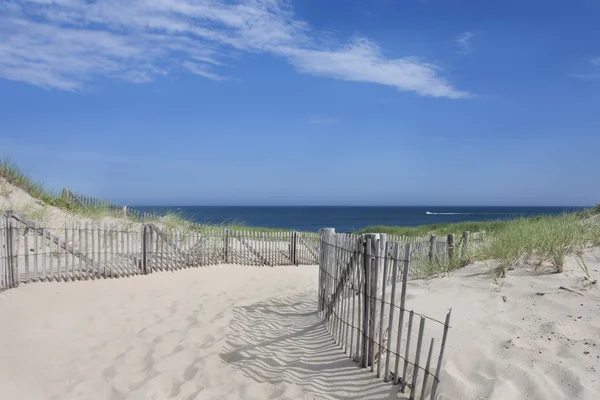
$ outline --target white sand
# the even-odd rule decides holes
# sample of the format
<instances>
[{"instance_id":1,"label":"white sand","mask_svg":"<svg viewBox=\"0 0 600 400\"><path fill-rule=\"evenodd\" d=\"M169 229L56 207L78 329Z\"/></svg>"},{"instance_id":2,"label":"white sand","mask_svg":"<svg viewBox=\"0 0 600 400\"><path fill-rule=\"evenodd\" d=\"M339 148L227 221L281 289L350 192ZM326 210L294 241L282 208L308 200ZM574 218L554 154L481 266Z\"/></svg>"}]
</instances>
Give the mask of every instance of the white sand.
<instances>
[{"instance_id":1,"label":"white sand","mask_svg":"<svg viewBox=\"0 0 600 400\"><path fill-rule=\"evenodd\" d=\"M84 216L71 213L58 207L49 205L38 199L34 198L22 189L7 182L5 178L0 177L0 213L10 210L18 212L33 220L38 221L48 228L48 230L54 233L66 224L79 223L83 225L87 222L93 223L120 224L125 224L131 227L138 227L142 224L136 224L125 218L118 218L110 216L104 216L100 218L88 218Z\"/></svg>"},{"instance_id":2,"label":"white sand","mask_svg":"<svg viewBox=\"0 0 600 400\"><path fill-rule=\"evenodd\" d=\"M584 258L592 277L588 279L573 258L569 258L562 274L549 273L545 270L520 267L511 272L501 288L490 277L489 270L484 263L477 263L457 272L450 278L416 282L407 289L409 306L430 316L449 306L453 307L450 333L439 399L600 399L600 250L586 253ZM577 291L584 296L558 288L562 286Z\"/></svg>"},{"instance_id":3,"label":"white sand","mask_svg":"<svg viewBox=\"0 0 600 400\"><path fill-rule=\"evenodd\" d=\"M288 267L264 268L227 266L202 268L123 279L65 283L42 283L26 285L0 294L0 399L296 399L345 398L368 399L399 398L397 390L351 362L336 346L315 316L317 267ZM464 269L452 277L409 283L407 306L434 317L443 316L447 307L454 307L439 399L597 399L600 388L600 285L589 283L599 277L598 251L585 257L593 279L584 281L583 273L571 259L564 274L534 275L525 269L513 271L499 293L482 262ZM560 285L581 292L583 296L559 288Z\"/></svg>"}]
</instances>

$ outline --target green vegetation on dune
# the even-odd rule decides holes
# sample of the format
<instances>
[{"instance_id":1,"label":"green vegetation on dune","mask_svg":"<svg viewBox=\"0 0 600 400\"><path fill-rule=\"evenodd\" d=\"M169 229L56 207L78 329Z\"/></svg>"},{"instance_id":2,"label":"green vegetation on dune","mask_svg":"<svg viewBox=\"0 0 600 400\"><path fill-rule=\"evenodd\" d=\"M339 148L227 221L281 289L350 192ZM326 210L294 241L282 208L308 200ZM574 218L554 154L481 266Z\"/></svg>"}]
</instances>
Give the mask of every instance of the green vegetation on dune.
<instances>
[{"instance_id":1,"label":"green vegetation on dune","mask_svg":"<svg viewBox=\"0 0 600 400\"><path fill-rule=\"evenodd\" d=\"M566 215L572 216L575 220L584 221L585 219L595 215L600 215L600 204L584 211L556 216L546 216L524 217L500 220L480 221L468 221L453 223L445 223L414 226L386 226L380 225L367 227L354 233L360 234L374 232L391 234L400 236L419 237L434 234L441 236L451 234L457 235L466 232L478 232L495 233L510 229L516 224L535 224L544 221L552 221L559 217Z\"/></svg>"},{"instance_id":2,"label":"green vegetation on dune","mask_svg":"<svg viewBox=\"0 0 600 400\"><path fill-rule=\"evenodd\" d=\"M495 275L504 278L510 268L522 263L540 267L545 266L562 273L566 255L580 255L586 246L600 246L600 224L597 220L600 210L600 205L582 212L561 214L556 216L538 216L530 218L522 217L508 220L479 222L464 222L453 224L441 224L412 227L395 227L377 226L366 228L358 233L377 232L415 237L435 234L441 237L451 233L458 235L465 231L476 232L485 232L485 241L481 246L457 253L455 257L426 263L425 268L427 275L443 274L466 265L475 260L493 260Z\"/></svg>"},{"instance_id":3,"label":"green vegetation on dune","mask_svg":"<svg viewBox=\"0 0 600 400\"><path fill-rule=\"evenodd\" d=\"M440 236L453 233L457 234L468 231L471 232L493 232L497 230L502 229L507 221L498 221L467 222L451 223L447 223L424 225L411 227L395 226L370 226L357 232L359 234L371 232L384 233L402 236L418 237L433 234Z\"/></svg>"},{"instance_id":4,"label":"green vegetation on dune","mask_svg":"<svg viewBox=\"0 0 600 400\"><path fill-rule=\"evenodd\" d=\"M92 205L85 207L70 203L61 196L48 189L40 182L34 180L28 173L24 171L8 156L2 156L0 160L0 175L9 183L24 190L30 195L48 205L55 206L77 215L95 220L99 220L106 217L125 218L122 211L106 204ZM289 232L291 229L278 229L259 227L249 227L238 221L222 224L197 223L179 213L170 211L166 215L151 219L140 221L134 213L127 213L126 219L130 222L158 223L168 229L190 229L199 231L225 228L257 232ZM14 209L35 220L43 220L47 211L46 207L28 204ZM0 193L7 198L8 194Z\"/></svg>"},{"instance_id":5,"label":"green vegetation on dune","mask_svg":"<svg viewBox=\"0 0 600 400\"><path fill-rule=\"evenodd\" d=\"M44 188L43 184L34 180L24 171L8 156L4 156L0 158L0 176L6 179L7 182L24 190L32 196L49 204L55 204L57 201L57 196L53 193L45 188Z\"/></svg>"}]
</instances>

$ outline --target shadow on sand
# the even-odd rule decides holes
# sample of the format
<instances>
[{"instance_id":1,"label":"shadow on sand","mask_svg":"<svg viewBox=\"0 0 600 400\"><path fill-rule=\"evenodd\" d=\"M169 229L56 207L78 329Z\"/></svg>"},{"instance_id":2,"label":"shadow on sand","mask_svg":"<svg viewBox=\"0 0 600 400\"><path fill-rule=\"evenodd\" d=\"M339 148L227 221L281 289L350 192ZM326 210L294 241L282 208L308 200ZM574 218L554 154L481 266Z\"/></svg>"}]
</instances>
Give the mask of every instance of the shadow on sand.
<instances>
[{"instance_id":1,"label":"shadow on sand","mask_svg":"<svg viewBox=\"0 0 600 400\"><path fill-rule=\"evenodd\" d=\"M224 362L233 366L257 382L279 383L284 382L299 385L307 395L317 398L346 399L395 399L408 398L408 394L399 393L400 387L385 383L369 370L360 368L357 363L353 362L334 341L316 314L317 302L314 293L306 293L296 296L274 299L234 309L234 318L230 326L223 352L220 356Z\"/></svg>"}]
</instances>

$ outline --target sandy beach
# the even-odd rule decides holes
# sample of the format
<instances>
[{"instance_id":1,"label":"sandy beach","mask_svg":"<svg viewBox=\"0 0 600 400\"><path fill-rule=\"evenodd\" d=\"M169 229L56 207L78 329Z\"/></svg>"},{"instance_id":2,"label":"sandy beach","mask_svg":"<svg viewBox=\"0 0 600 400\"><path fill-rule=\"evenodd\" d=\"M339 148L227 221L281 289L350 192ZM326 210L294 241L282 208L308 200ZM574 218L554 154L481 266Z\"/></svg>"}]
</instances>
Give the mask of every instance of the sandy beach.
<instances>
[{"instance_id":1,"label":"sandy beach","mask_svg":"<svg viewBox=\"0 0 600 400\"><path fill-rule=\"evenodd\" d=\"M343 399L405 398L394 385L386 384L347 358L334 342L316 316L317 266L260 268L225 265L133 277L71 283L34 283L0 294L2 356L0 360L0 384L6 399ZM491 280L485 263L476 263L446 278L409 282L407 306L433 316L441 315L452 305L454 315L437 399L595 399L600 387L597 371L600 367L600 300L597 283L599 251L586 255L591 277L587 280L571 259L564 274L533 274L524 269L510 276L501 287Z\"/></svg>"}]
</instances>

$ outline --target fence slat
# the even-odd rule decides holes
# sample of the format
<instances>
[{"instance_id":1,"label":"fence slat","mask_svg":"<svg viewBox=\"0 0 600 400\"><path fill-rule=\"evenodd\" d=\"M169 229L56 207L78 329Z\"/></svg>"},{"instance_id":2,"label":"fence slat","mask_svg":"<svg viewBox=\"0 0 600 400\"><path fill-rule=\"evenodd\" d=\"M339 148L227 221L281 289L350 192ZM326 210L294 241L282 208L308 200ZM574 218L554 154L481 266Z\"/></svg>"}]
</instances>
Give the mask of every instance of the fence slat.
<instances>
[{"instance_id":1,"label":"fence slat","mask_svg":"<svg viewBox=\"0 0 600 400\"><path fill-rule=\"evenodd\" d=\"M101 268L101 250L102 249L101 244L102 237L100 227L101 229L101 224L98 224L96 228L97 238L97 268L98 278L102 277L102 276L106 277L106 259L104 262L104 266L105 267Z\"/></svg>"},{"instance_id":2,"label":"fence slat","mask_svg":"<svg viewBox=\"0 0 600 400\"><path fill-rule=\"evenodd\" d=\"M394 374L394 384L398 384L398 380L399 376L398 372L401 350L401 341L405 308L406 290L407 286L408 274L410 259L411 244L405 244L404 248L403 261L404 266L403 266L401 295L400 314L399 318L398 333L396 351L397 356L396 358ZM407 351L409 341L407 336ZM412 316L412 310L411 313Z\"/></svg>"},{"instance_id":3,"label":"fence slat","mask_svg":"<svg viewBox=\"0 0 600 400\"><path fill-rule=\"evenodd\" d=\"M74 253L76 240L75 235L75 223L71 221L71 241L70 243L72 247L70 248L74 251L71 252L71 269L72 281L74 281L77 279L75 271L75 257Z\"/></svg>"},{"instance_id":4,"label":"fence slat","mask_svg":"<svg viewBox=\"0 0 600 400\"><path fill-rule=\"evenodd\" d=\"M37 235L38 229L38 222L36 221L34 225L34 281L39 281L40 279L38 266L39 252L39 248L38 233Z\"/></svg>"},{"instance_id":5,"label":"fence slat","mask_svg":"<svg viewBox=\"0 0 600 400\"><path fill-rule=\"evenodd\" d=\"M412 327L414 312L411 310L409 314L409 320L407 332L407 336L405 352L403 372L401 380L401 390L403 394L406 386L406 377L408 368L411 337L412 331Z\"/></svg>"},{"instance_id":6,"label":"fence slat","mask_svg":"<svg viewBox=\"0 0 600 400\"><path fill-rule=\"evenodd\" d=\"M379 239L375 239L370 243L375 247L374 262L371 266L369 273L370 273L370 284L369 288L370 292L369 294L370 298L369 321L369 360L371 372L374 372L374 367L375 345L377 340L376 335L377 304L377 297L378 275L380 259L380 243Z\"/></svg>"},{"instance_id":7,"label":"fence slat","mask_svg":"<svg viewBox=\"0 0 600 400\"><path fill-rule=\"evenodd\" d=\"M451 309L450 309L446 316L440 352L437 365L436 372L433 383L431 395L430 400L435 400L435 395L439 381L439 377L440 375L443 357L448 331L450 321Z\"/></svg>"},{"instance_id":8,"label":"fence slat","mask_svg":"<svg viewBox=\"0 0 600 400\"><path fill-rule=\"evenodd\" d=\"M357 331L356 354L357 352L356 359L357 362L362 360L361 350L364 349L363 341L364 339L363 330L361 329L364 319L364 304L365 304L363 296L364 280L364 245L361 239L357 241L358 254L358 258L356 262L356 266L358 290L358 297L357 301L358 311L358 318L356 326Z\"/></svg>"},{"instance_id":9,"label":"fence slat","mask_svg":"<svg viewBox=\"0 0 600 400\"><path fill-rule=\"evenodd\" d=\"M23 232L23 241L24 259L25 273L24 282L27 283L30 281L30 275L29 256L29 252L30 252L28 240L29 238L29 229L25 228Z\"/></svg>"},{"instance_id":10,"label":"fence slat","mask_svg":"<svg viewBox=\"0 0 600 400\"><path fill-rule=\"evenodd\" d=\"M60 245L61 241L59 236L56 245L56 255L57 253L56 260L58 272L58 276L65 282L67 281L67 278L63 275L61 259L62 256L60 252L61 247ZM65 245L67 244L65 241Z\"/></svg>"},{"instance_id":11,"label":"fence slat","mask_svg":"<svg viewBox=\"0 0 600 400\"><path fill-rule=\"evenodd\" d=\"M41 228L42 230L42 239L41 243L42 247L42 280L46 281L50 281L52 275L47 273L47 252L52 249L47 250L46 247L46 228L45 226Z\"/></svg>"},{"instance_id":12,"label":"fence slat","mask_svg":"<svg viewBox=\"0 0 600 400\"><path fill-rule=\"evenodd\" d=\"M420 364L420 358L421 348L424 331L425 322L425 318L421 316L420 319L419 334L418 332L417 346L413 371L412 382L410 394L409 399L414 400L417 389L416 387Z\"/></svg>"},{"instance_id":13,"label":"fence slat","mask_svg":"<svg viewBox=\"0 0 600 400\"><path fill-rule=\"evenodd\" d=\"M112 270L109 264L108 257L108 232L107 225L105 222L103 225L103 238L104 252L103 250L104 256L104 278L111 277L112 277ZM100 252L100 247L99 250Z\"/></svg>"},{"instance_id":14,"label":"fence slat","mask_svg":"<svg viewBox=\"0 0 600 400\"><path fill-rule=\"evenodd\" d=\"M82 230L81 223L77 222L78 238L78 251L82 254L88 255L87 254L87 249L84 250L83 246L82 237ZM84 279L83 272L83 261L81 257L78 257L79 262L78 263L78 277L79 281Z\"/></svg>"},{"instance_id":15,"label":"fence slat","mask_svg":"<svg viewBox=\"0 0 600 400\"><path fill-rule=\"evenodd\" d=\"M394 243L393 257L392 284L391 282L392 287L391 291L389 320L388 327L388 345L386 353L386 365L384 375L384 382L388 382L389 378L390 359L391 353L391 340L392 330L394 318L394 311L396 291L397 277L398 267L398 263L400 255L400 245L397 241L396 243ZM397 368L396 370L396 376L397 374Z\"/></svg>"},{"instance_id":16,"label":"fence slat","mask_svg":"<svg viewBox=\"0 0 600 400\"><path fill-rule=\"evenodd\" d=\"M422 383L422 387L420 399L425 399L425 395L426 387L429 375L430 375L430 365L434 344L434 338L431 338L431 340L427 358L423 381Z\"/></svg>"},{"instance_id":17,"label":"fence slat","mask_svg":"<svg viewBox=\"0 0 600 400\"><path fill-rule=\"evenodd\" d=\"M379 345L377 373L377 377L380 378L381 376L381 364L383 349L384 336L383 329L384 331L383 325L385 305L386 289L387 285L388 265L388 242L386 241L384 245L385 246L383 254L384 259L383 268L382 285L381 306L379 322ZM392 314L393 310L390 306L390 314Z\"/></svg>"},{"instance_id":18,"label":"fence slat","mask_svg":"<svg viewBox=\"0 0 600 400\"><path fill-rule=\"evenodd\" d=\"M84 238L85 254L86 258L91 259L92 259L92 265L86 268L85 279L88 280L93 276L93 268L94 262L93 257L93 253L92 251L90 255L90 237L89 239L90 231L90 225L89 221L85 221L84 234ZM93 242L93 236L92 238L92 244Z\"/></svg>"}]
</instances>

